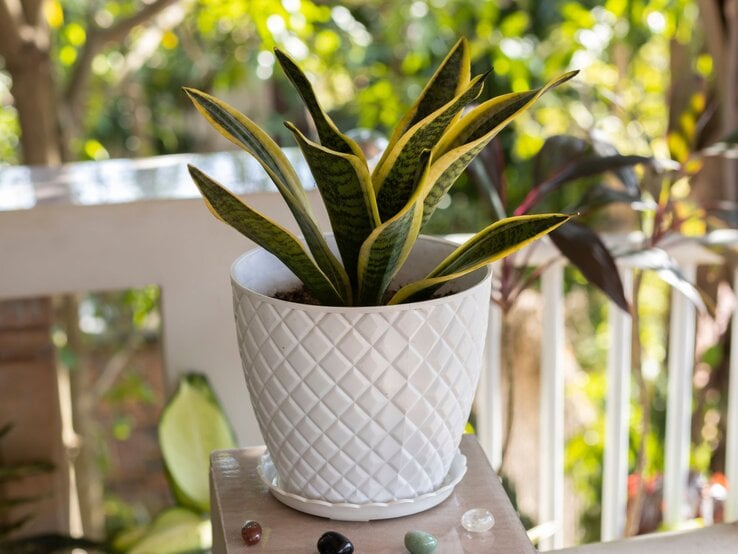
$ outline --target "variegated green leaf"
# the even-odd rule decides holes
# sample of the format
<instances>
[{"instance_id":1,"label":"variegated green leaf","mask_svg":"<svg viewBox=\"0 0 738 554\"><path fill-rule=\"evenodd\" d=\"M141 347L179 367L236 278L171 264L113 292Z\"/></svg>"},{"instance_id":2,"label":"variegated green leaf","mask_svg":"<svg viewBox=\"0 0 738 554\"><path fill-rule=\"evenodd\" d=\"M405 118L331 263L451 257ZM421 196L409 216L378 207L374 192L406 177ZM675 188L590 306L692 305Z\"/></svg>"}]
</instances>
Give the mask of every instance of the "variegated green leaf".
<instances>
[{"instance_id":1,"label":"variegated green leaf","mask_svg":"<svg viewBox=\"0 0 738 554\"><path fill-rule=\"evenodd\" d=\"M235 195L201 171L192 166L188 166L190 174L204 198L211 213L277 257L302 281L313 296L325 305L345 305L343 298L330 281L310 257L299 240L287 230L246 205Z\"/></svg>"},{"instance_id":2,"label":"variegated green leaf","mask_svg":"<svg viewBox=\"0 0 738 554\"><path fill-rule=\"evenodd\" d=\"M195 106L220 133L255 157L267 172L277 187L294 217L317 264L344 298L349 299L351 295L349 279L340 262L332 252L325 241L307 200L304 190L291 165L278 145L252 121L231 106L209 95L193 89L185 89Z\"/></svg>"},{"instance_id":3,"label":"variegated green leaf","mask_svg":"<svg viewBox=\"0 0 738 554\"><path fill-rule=\"evenodd\" d=\"M425 299L447 281L455 279L508 255L550 232L569 220L571 216L563 214L542 214L507 218L494 223L472 237L456 249L444 260L424 279L404 286L390 299L389 304L394 304Z\"/></svg>"},{"instance_id":4,"label":"variegated green leaf","mask_svg":"<svg viewBox=\"0 0 738 554\"><path fill-rule=\"evenodd\" d=\"M359 292L359 305L376 305L380 304L392 279L407 258L418 236L423 209L423 198L427 190L425 184L430 162L431 152L426 150L420 153L420 165L415 178L415 192L405 207L396 215L375 229L361 248L358 264Z\"/></svg>"},{"instance_id":5,"label":"variegated green leaf","mask_svg":"<svg viewBox=\"0 0 738 554\"><path fill-rule=\"evenodd\" d=\"M365 163L353 155L330 150L309 140L292 123L286 123L287 127L293 134L307 161L327 210L338 248L345 268L353 288L357 286L357 263L361 246L380 222L370 176Z\"/></svg>"},{"instance_id":6,"label":"variegated green leaf","mask_svg":"<svg viewBox=\"0 0 738 554\"><path fill-rule=\"evenodd\" d=\"M406 204L413 193L413 180L419 166L419 155L424 150L433 150L440 139L457 114L481 94L486 74L474 78L464 92L416 124L395 144L381 169L373 173L372 177L377 196L377 202L381 219L385 221L400 211Z\"/></svg>"},{"instance_id":7,"label":"variegated green leaf","mask_svg":"<svg viewBox=\"0 0 738 554\"><path fill-rule=\"evenodd\" d=\"M359 146L351 138L340 132L332 120L322 109L317 99L309 80L293 60L285 53L279 49L275 49L275 55L281 67L300 95L313 119L322 145L332 150L348 154L352 154L364 161L364 156Z\"/></svg>"},{"instance_id":8,"label":"variegated green leaf","mask_svg":"<svg viewBox=\"0 0 738 554\"><path fill-rule=\"evenodd\" d=\"M470 79L470 58L468 41L462 37L453 47L429 81L415 102L396 126L390 139L384 155L376 167L383 165L384 159L389 153L403 134L414 125L461 94L468 84Z\"/></svg>"},{"instance_id":9,"label":"variegated green leaf","mask_svg":"<svg viewBox=\"0 0 738 554\"><path fill-rule=\"evenodd\" d=\"M233 107L204 92L189 88L183 88L197 109L216 130L231 142L250 153L265 169L283 196L292 195L297 200L307 206L307 198L294 169L278 145L260 128L252 121Z\"/></svg>"},{"instance_id":10,"label":"variegated green leaf","mask_svg":"<svg viewBox=\"0 0 738 554\"><path fill-rule=\"evenodd\" d=\"M433 164L428 179L434 183L425 200L423 225L430 219L443 195L448 191L459 176L486 145L511 121L526 110L550 89L571 79L578 72L569 72L551 81L539 89L522 93L512 93L494 98L473 109L447 131L438 146L438 152L442 153Z\"/></svg>"},{"instance_id":11,"label":"variegated green leaf","mask_svg":"<svg viewBox=\"0 0 738 554\"><path fill-rule=\"evenodd\" d=\"M541 88L519 93L510 93L493 98L481 104L466 114L454 125L450 128L438 146L438 152L445 152L462 145L475 141L523 112L547 91L569 80L579 73L576 71L570 71L548 82Z\"/></svg>"}]
</instances>

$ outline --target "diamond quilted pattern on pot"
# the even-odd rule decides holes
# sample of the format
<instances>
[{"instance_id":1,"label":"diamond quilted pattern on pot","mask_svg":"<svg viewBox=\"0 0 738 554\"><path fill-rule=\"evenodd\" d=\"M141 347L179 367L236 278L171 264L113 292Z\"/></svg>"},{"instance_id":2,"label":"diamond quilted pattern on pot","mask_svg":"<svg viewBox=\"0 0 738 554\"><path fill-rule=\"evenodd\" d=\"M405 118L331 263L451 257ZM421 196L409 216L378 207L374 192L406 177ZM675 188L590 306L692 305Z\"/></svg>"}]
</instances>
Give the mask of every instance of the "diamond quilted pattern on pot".
<instances>
[{"instance_id":1,"label":"diamond quilted pattern on pot","mask_svg":"<svg viewBox=\"0 0 738 554\"><path fill-rule=\"evenodd\" d=\"M281 488L308 498L361 504L411 498L433 491L447 474L467 419L478 378L487 319L488 285L415 306L386 307L381 309L337 309L333 312L320 307L297 305L268 298L234 285L234 311L245 378L260 427L279 476Z\"/></svg>"}]
</instances>

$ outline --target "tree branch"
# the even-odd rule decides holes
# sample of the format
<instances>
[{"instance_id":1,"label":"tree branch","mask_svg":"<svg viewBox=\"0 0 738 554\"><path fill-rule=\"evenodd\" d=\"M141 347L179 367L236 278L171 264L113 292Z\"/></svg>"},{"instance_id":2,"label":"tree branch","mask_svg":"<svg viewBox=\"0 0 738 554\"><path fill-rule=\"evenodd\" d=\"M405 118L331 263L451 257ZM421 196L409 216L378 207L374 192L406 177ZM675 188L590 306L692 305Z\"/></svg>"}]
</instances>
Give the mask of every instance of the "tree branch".
<instances>
[{"instance_id":1,"label":"tree branch","mask_svg":"<svg viewBox=\"0 0 738 554\"><path fill-rule=\"evenodd\" d=\"M714 72L720 91L724 90L725 85L724 81L725 77L723 73L725 65L725 54L727 46L719 0L698 0L700 15L703 21L704 33L708 49L714 61Z\"/></svg>"},{"instance_id":2,"label":"tree branch","mask_svg":"<svg viewBox=\"0 0 738 554\"><path fill-rule=\"evenodd\" d=\"M145 343L142 333L133 331L128 337L123 347L119 350L109 359L100 375L91 387L90 394L93 402L98 402L112 387L120 375L129 365L131 361Z\"/></svg>"},{"instance_id":3,"label":"tree branch","mask_svg":"<svg viewBox=\"0 0 738 554\"><path fill-rule=\"evenodd\" d=\"M718 67L716 73L723 76L723 101L724 105L723 122L723 133L733 133L738 125L738 101L736 97L738 93L738 0L729 0L725 3L726 37L728 53L723 67ZM736 188L736 179L738 179L738 169L736 160L726 156L723 162L723 198L732 201L738 200L738 192Z\"/></svg>"},{"instance_id":4,"label":"tree branch","mask_svg":"<svg viewBox=\"0 0 738 554\"><path fill-rule=\"evenodd\" d=\"M110 27L103 29L99 29L99 34L101 41L101 45L111 42L122 42L132 30L137 26L145 23L164 9L180 1L181 0L156 0L132 16L118 22Z\"/></svg>"},{"instance_id":5,"label":"tree branch","mask_svg":"<svg viewBox=\"0 0 738 554\"><path fill-rule=\"evenodd\" d=\"M72 113L68 116L72 124L76 119L75 115L91 75L93 58L110 42L123 42L127 36L136 26L144 24L164 9L180 1L181 0L156 0L132 16L122 20L107 28L102 28L94 24L93 12L89 14L87 29L87 40L74 66L71 76L64 92L64 98L69 109Z\"/></svg>"},{"instance_id":6,"label":"tree branch","mask_svg":"<svg viewBox=\"0 0 738 554\"><path fill-rule=\"evenodd\" d=\"M0 54L5 60L8 65L12 64L20 51L22 43L20 30L25 26L22 7L19 0L0 0Z\"/></svg>"},{"instance_id":7,"label":"tree branch","mask_svg":"<svg viewBox=\"0 0 738 554\"><path fill-rule=\"evenodd\" d=\"M22 5L22 9L25 16L25 20L30 26L36 27L40 25L41 8L44 0L20 0Z\"/></svg>"}]
</instances>

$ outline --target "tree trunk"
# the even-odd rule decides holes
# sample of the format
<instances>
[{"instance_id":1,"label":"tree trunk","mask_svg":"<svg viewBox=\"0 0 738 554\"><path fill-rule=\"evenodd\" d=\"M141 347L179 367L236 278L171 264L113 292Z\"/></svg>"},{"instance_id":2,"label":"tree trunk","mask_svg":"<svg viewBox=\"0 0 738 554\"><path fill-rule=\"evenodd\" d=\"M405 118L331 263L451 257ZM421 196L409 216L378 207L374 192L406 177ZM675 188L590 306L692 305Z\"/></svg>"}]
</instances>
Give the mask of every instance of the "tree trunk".
<instances>
[{"instance_id":1,"label":"tree trunk","mask_svg":"<svg viewBox=\"0 0 738 554\"><path fill-rule=\"evenodd\" d=\"M735 130L738 126L738 52L738 0L698 0L707 49L713 59L715 81L713 95L718 107L716 117L704 131L700 141L700 146L707 146ZM701 203L708 204L718 200L738 201L738 164L735 159L725 156L721 158L708 158L705 162L705 168L696 181L694 197Z\"/></svg>"},{"instance_id":2,"label":"tree trunk","mask_svg":"<svg viewBox=\"0 0 738 554\"><path fill-rule=\"evenodd\" d=\"M58 165L63 161L56 118L54 91L54 82L51 69L51 64L48 52L31 51L29 57L35 60L8 67L13 81L12 92L19 115L21 130L21 141L23 162L27 165Z\"/></svg>"},{"instance_id":3,"label":"tree trunk","mask_svg":"<svg viewBox=\"0 0 738 554\"><path fill-rule=\"evenodd\" d=\"M19 116L21 132L22 163L29 165L59 165L63 159L57 116L53 70L50 52L51 43L49 29L41 12L42 1L36 0L25 0L21 2L11 2L0 0L0 54L4 59L6 68L12 79L11 93Z\"/></svg>"}]
</instances>

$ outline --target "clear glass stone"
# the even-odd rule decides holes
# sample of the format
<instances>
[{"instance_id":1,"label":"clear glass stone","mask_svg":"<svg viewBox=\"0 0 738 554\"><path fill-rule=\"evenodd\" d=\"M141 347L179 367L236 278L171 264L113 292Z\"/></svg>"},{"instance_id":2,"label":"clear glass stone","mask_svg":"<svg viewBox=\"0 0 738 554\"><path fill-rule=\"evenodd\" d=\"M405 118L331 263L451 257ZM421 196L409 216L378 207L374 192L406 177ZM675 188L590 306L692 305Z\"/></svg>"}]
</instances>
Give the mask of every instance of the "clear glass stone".
<instances>
[{"instance_id":1,"label":"clear glass stone","mask_svg":"<svg viewBox=\"0 0 738 554\"><path fill-rule=\"evenodd\" d=\"M462 516L461 521L462 525L467 531L479 533L487 531L493 527L495 523L495 518L489 510L482 508L477 508L466 511Z\"/></svg>"}]
</instances>

